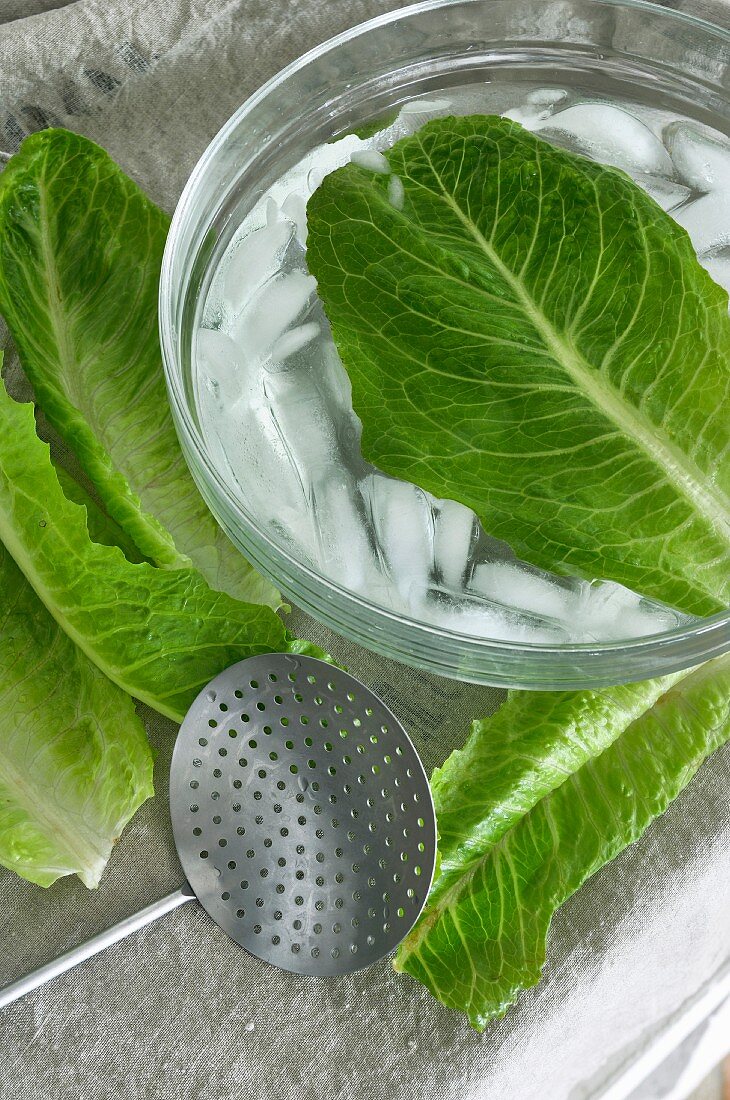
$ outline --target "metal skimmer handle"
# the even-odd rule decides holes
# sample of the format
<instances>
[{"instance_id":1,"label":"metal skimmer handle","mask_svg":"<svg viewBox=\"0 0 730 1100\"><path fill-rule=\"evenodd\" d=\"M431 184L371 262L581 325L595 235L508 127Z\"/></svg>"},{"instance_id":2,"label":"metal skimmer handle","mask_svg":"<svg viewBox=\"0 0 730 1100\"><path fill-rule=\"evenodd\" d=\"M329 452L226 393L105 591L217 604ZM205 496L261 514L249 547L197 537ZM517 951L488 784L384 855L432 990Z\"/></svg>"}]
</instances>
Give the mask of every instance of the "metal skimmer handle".
<instances>
[{"instance_id":1,"label":"metal skimmer handle","mask_svg":"<svg viewBox=\"0 0 730 1100\"><path fill-rule=\"evenodd\" d=\"M262 654L232 665L209 683L196 698L181 725L173 755L170 778L170 803L174 838L187 883L179 890L0 991L0 1008L195 897L218 925L253 955L294 973L322 976L342 975L371 964L395 948L413 926L425 904L435 867L436 827L432 796L422 763L400 722L369 688L339 668L304 655Z\"/></svg>"},{"instance_id":2,"label":"metal skimmer handle","mask_svg":"<svg viewBox=\"0 0 730 1100\"><path fill-rule=\"evenodd\" d=\"M123 939L137 930L150 924L168 912L196 897L187 882L183 887L117 924L31 973L0 990L0 1009Z\"/></svg>"}]
</instances>

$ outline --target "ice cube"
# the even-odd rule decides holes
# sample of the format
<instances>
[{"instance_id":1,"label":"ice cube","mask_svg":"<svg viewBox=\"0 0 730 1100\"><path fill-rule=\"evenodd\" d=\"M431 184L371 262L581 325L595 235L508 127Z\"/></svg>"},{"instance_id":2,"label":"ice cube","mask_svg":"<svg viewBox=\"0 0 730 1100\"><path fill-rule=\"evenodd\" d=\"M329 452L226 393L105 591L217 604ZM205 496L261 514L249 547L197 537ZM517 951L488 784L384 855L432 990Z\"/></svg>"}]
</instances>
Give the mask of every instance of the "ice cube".
<instances>
[{"instance_id":1,"label":"ice cube","mask_svg":"<svg viewBox=\"0 0 730 1100\"><path fill-rule=\"evenodd\" d=\"M389 179L388 184L388 201L399 211L403 209L404 201L404 186L400 177L396 174L392 174Z\"/></svg>"},{"instance_id":2,"label":"ice cube","mask_svg":"<svg viewBox=\"0 0 730 1100\"><path fill-rule=\"evenodd\" d=\"M273 197L274 196L269 196L266 201L265 212L265 219L266 225L270 227L279 223L282 221L282 215L279 206Z\"/></svg>"},{"instance_id":3,"label":"ice cube","mask_svg":"<svg viewBox=\"0 0 730 1100\"><path fill-rule=\"evenodd\" d=\"M314 482L311 493L312 507L317 528L318 562L326 575L345 588L370 598L387 599L387 584L380 568L366 520L362 499L353 478L345 471L335 468Z\"/></svg>"},{"instance_id":4,"label":"ice cube","mask_svg":"<svg viewBox=\"0 0 730 1100\"><path fill-rule=\"evenodd\" d=\"M281 205L281 210L285 217L294 225L297 238L303 248L306 247L307 236L308 230L306 212L306 203L302 195L292 192L284 200Z\"/></svg>"},{"instance_id":5,"label":"ice cube","mask_svg":"<svg viewBox=\"0 0 730 1100\"><path fill-rule=\"evenodd\" d=\"M427 123L436 117L452 112L452 101L445 98L427 98L411 100L404 104L394 122L386 129L368 141L368 146L387 151L398 139L414 133Z\"/></svg>"},{"instance_id":6,"label":"ice cube","mask_svg":"<svg viewBox=\"0 0 730 1100\"><path fill-rule=\"evenodd\" d=\"M660 611L641 607L633 612L626 612L616 620L616 633L612 635L606 630L602 636L602 640L621 640L627 638L636 638L665 633L679 625L676 616L670 611Z\"/></svg>"},{"instance_id":7,"label":"ice cube","mask_svg":"<svg viewBox=\"0 0 730 1100\"><path fill-rule=\"evenodd\" d=\"M333 420L337 425L340 436L345 436L352 442L353 430L358 446L361 433L361 424L352 407L352 388L350 379L344 367L334 344L324 342L320 347L322 353L313 372L318 388Z\"/></svg>"},{"instance_id":8,"label":"ice cube","mask_svg":"<svg viewBox=\"0 0 730 1100\"><path fill-rule=\"evenodd\" d=\"M326 174L324 170L320 168L313 168L307 173L306 183L308 191L312 193L321 185Z\"/></svg>"},{"instance_id":9,"label":"ice cube","mask_svg":"<svg viewBox=\"0 0 730 1100\"><path fill-rule=\"evenodd\" d=\"M332 424L322 417L311 389L303 380L301 386L291 373L276 375L276 403L269 397L246 408L230 450L242 496L258 519L315 566L340 583L376 588L377 584L383 585L373 547L369 543L368 529L354 481L337 452L336 432Z\"/></svg>"},{"instance_id":10,"label":"ice cube","mask_svg":"<svg viewBox=\"0 0 730 1100\"><path fill-rule=\"evenodd\" d=\"M390 167L387 159L382 153L372 149L362 149L353 152L350 158L351 162L357 166L376 173L385 174L390 173Z\"/></svg>"},{"instance_id":11,"label":"ice cube","mask_svg":"<svg viewBox=\"0 0 730 1100\"><path fill-rule=\"evenodd\" d=\"M449 500L442 500L437 507L434 524L434 566L443 586L448 589L458 590L462 588L468 560L474 537L476 518L472 511L460 503Z\"/></svg>"},{"instance_id":12,"label":"ice cube","mask_svg":"<svg viewBox=\"0 0 730 1100\"><path fill-rule=\"evenodd\" d=\"M533 89L526 97L526 102L535 105L545 107L551 106L567 98L568 93L565 89L547 88Z\"/></svg>"},{"instance_id":13,"label":"ice cube","mask_svg":"<svg viewBox=\"0 0 730 1100\"><path fill-rule=\"evenodd\" d=\"M265 280L278 270L282 257L293 234L293 226L288 221L279 221L254 231L242 238L235 248L226 264L222 287L222 296L232 309L237 310Z\"/></svg>"},{"instance_id":14,"label":"ice cube","mask_svg":"<svg viewBox=\"0 0 730 1100\"><path fill-rule=\"evenodd\" d=\"M529 130L534 130L539 129L544 122L552 116L552 112L548 109L534 105L527 105L510 108L502 112L502 117L519 123L525 128Z\"/></svg>"},{"instance_id":15,"label":"ice cube","mask_svg":"<svg viewBox=\"0 0 730 1100\"><path fill-rule=\"evenodd\" d=\"M211 421L208 434L220 434L220 447L244 505L262 526L286 523L286 515L307 518L306 498L300 481L293 476L289 454L276 428L268 403L262 399L239 403L240 415L223 423L219 417ZM304 552L309 556L311 539L305 538L301 542Z\"/></svg>"},{"instance_id":16,"label":"ice cube","mask_svg":"<svg viewBox=\"0 0 730 1100\"><path fill-rule=\"evenodd\" d=\"M588 638L599 641L619 640L650 635L663 632L677 625L679 620L677 614L668 608L652 604L636 593L613 581L594 582L583 616L583 627Z\"/></svg>"},{"instance_id":17,"label":"ice cube","mask_svg":"<svg viewBox=\"0 0 730 1100\"><path fill-rule=\"evenodd\" d=\"M698 127L682 122L672 122L664 129L664 139L680 179L691 188L705 192L719 187L730 188L730 149L702 133Z\"/></svg>"},{"instance_id":18,"label":"ice cube","mask_svg":"<svg viewBox=\"0 0 730 1100\"><path fill-rule=\"evenodd\" d=\"M433 559L433 514L429 501L423 491L414 485L386 477L378 473L372 473L360 482L360 489L373 529L377 546L391 578L400 593L410 601L422 599L430 581Z\"/></svg>"},{"instance_id":19,"label":"ice cube","mask_svg":"<svg viewBox=\"0 0 730 1100\"><path fill-rule=\"evenodd\" d=\"M240 398L246 386L245 370L240 351L235 342L221 331L202 328L197 331L196 352L199 378L207 380L208 389L215 399L215 403L220 410L226 410Z\"/></svg>"},{"instance_id":20,"label":"ice cube","mask_svg":"<svg viewBox=\"0 0 730 1100\"><path fill-rule=\"evenodd\" d=\"M730 293L730 255L726 252L711 256L709 255L702 257L700 261L702 265L708 272L714 281Z\"/></svg>"},{"instance_id":21,"label":"ice cube","mask_svg":"<svg viewBox=\"0 0 730 1100\"><path fill-rule=\"evenodd\" d=\"M310 322L291 329L278 338L272 348L271 354L272 360L280 362L295 354L313 340L320 332L320 326L315 322Z\"/></svg>"},{"instance_id":22,"label":"ice cube","mask_svg":"<svg viewBox=\"0 0 730 1100\"><path fill-rule=\"evenodd\" d=\"M691 195L690 189L681 184L674 181L652 176L643 176L638 180L639 184L666 212L670 212L687 201Z\"/></svg>"},{"instance_id":23,"label":"ice cube","mask_svg":"<svg viewBox=\"0 0 730 1100\"><path fill-rule=\"evenodd\" d=\"M452 100L445 98L435 98L431 99L425 98L420 99L416 98L405 103L401 109L401 115L418 114L423 114L434 115L438 113L449 109L452 104Z\"/></svg>"},{"instance_id":24,"label":"ice cube","mask_svg":"<svg viewBox=\"0 0 730 1100\"><path fill-rule=\"evenodd\" d=\"M579 580L562 582L532 570L522 563L486 562L476 566L469 584L470 591L480 594L505 606L527 611L544 620L555 620L570 625L586 596L588 586Z\"/></svg>"},{"instance_id":25,"label":"ice cube","mask_svg":"<svg viewBox=\"0 0 730 1100\"><path fill-rule=\"evenodd\" d=\"M592 619L609 621L621 612L637 609L643 597L624 586L612 581L595 581L590 587L588 602L588 612Z\"/></svg>"},{"instance_id":26,"label":"ice cube","mask_svg":"<svg viewBox=\"0 0 730 1100\"><path fill-rule=\"evenodd\" d=\"M727 190L717 190L702 196L672 212L672 216L676 222L685 228L698 255L712 251L730 242L730 186Z\"/></svg>"},{"instance_id":27,"label":"ice cube","mask_svg":"<svg viewBox=\"0 0 730 1100\"><path fill-rule=\"evenodd\" d=\"M674 175L672 160L659 139L646 125L624 110L601 103L583 103L569 107L530 127L546 136L567 136L575 151L589 155L602 163L619 167L633 175L649 173L670 178Z\"/></svg>"},{"instance_id":28,"label":"ice cube","mask_svg":"<svg viewBox=\"0 0 730 1100\"><path fill-rule=\"evenodd\" d=\"M568 640L567 631L558 624L541 622L538 618L510 611L499 605L467 595L457 596L446 594L440 590L431 588L418 606L418 611L422 619L444 629L484 639L505 640L535 644L542 643L559 643Z\"/></svg>"},{"instance_id":29,"label":"ice cube","mask_svg":"<svg viewBox=\"0 0 730 1100\"><path fill-rule=\"evenodd\" d=\"M273 345L302 314L310 303L315 292L316 284L314 277L296 269L289 273L282 273L272 276L256 293L246 307L235 319L231 327L231 336L239 344L248 358L259 359L268 355Z\"/></svg>"},{"instance_id":30,"label":"ice cube","mask_svg":"<svg viewBox=\"0 0 730 1100\"><path fill-rule=\"evenodd\" d=\"M344 466L343 457L340 450L336 425L333 421L312 371L305 367L296 370L267 374L264 381L264 392L269 404L273 426L281 441L281 445L291 464L291 473L307 491L310 484L326 468Z\"/></svg>"},{"instance_id":31,"label":"ice cube","mask_svg":"<svg viewBox=\"0 0 730 1100\"><path fill-rule=\"evenodd\" d=\"M275 405L282 400L300 402L309 410L315 410L318 423L320 418L329 422L338 448L338 460L361 477L366 467L360 451L361 423L352 408L351 383L333 344L317 339L308 343L289 355L283 362L274 362L275 345L271 360L264 364L263 385ZM298 431L304 431L304 423Z\"/></svg>"}]
</instances>

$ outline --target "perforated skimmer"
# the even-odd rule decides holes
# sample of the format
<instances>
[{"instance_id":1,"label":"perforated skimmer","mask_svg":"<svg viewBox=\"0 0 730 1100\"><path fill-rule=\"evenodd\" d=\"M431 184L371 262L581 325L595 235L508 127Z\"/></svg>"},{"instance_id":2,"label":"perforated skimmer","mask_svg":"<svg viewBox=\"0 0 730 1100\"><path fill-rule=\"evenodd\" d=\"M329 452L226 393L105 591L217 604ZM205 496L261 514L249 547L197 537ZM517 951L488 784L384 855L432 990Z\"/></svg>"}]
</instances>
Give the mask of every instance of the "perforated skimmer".
<instances>
[{"instance_id":1,"label":"perforated skimmer","mask_svg":"<svg viewBox=\"0 0 730 1100\"><path fill-rule=\"evenodd\" d=\"M428 781L419 757L401 724L376 695L348 673L311 657L266 653L241 662L220 673L196 698L180 727L170 768L170 804L175 844L188 881L181 889L1 991L0 1008L186 901L197 898L217 924L250 953L287 970L306 975L341 975L367 966L391 951L406 936L421 912L432 881L436 848L435 815Z\"/></svg>"}]
</instances>

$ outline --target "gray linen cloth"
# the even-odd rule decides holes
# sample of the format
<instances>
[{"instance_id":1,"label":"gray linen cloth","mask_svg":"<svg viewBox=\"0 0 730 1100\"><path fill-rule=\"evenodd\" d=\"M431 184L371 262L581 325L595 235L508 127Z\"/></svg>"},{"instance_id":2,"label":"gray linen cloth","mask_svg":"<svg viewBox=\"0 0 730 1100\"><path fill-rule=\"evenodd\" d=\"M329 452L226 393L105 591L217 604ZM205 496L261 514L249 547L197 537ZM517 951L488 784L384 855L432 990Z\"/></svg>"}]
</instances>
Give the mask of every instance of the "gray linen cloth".
<instances>
[{"instance_id":1,"label":"gray linen cloth","mask_svg":"<svg viewBox=\"0 0 730 1100\"><path fill-rule=\"evenodd\" d=\"M317 981L280 972L245 954L192 903L0 1013L0 1095L18 1100L163 1100L225 1100L239 1096L257 1100L411 1100L420 1096L458 1100L575 1100L632 1094L635 1100L687 1095L676 1089L679 1068L637 1085L649 1062L662 1062L661 1035L692 1049L688 1010L701 1022L709 1005L719 1002L730 959L730 804L730 747L714 755L679 801L630 849L592 879L559 913L554 923L543 982L482 1036L473 1033L462 1017L441 1007L413 980L393 973L387 961L345 979ZM367 0L84 0L60 6L52 0L0 0L0 126L5 150L12 151L25 133L46 125L65 125L101 142L159 203L171 210L192 167L221 124L254 89L294 57L348 26L400 4ZM127 829L96 893L66 879L46 892L0 870L0 985L14 979L177 887L182 878L172 842L166 800L167 775L175 731L173 724L141 708L157 758L155 800L144 806ZM464 741L471 718L491 713L502 694L417 673L358 649L295 612L291 628L321 643L382 696L408 726L429 769ZM28 396L10 355L10 380L15 393ZM719 1058L726 1043L721 1039L711 1049Z\"/></svg>"}]
</instances>

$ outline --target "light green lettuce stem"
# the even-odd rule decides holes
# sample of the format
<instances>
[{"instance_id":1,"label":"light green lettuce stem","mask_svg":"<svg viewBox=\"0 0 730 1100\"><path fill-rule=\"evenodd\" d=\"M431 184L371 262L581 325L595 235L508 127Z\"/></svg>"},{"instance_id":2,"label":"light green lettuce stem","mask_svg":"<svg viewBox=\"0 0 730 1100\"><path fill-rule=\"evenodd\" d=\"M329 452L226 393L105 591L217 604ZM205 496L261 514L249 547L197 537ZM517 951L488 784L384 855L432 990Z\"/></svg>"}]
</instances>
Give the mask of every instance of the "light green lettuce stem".
<instances>
[{"instance_id":1,"label":"light green lettuce stem","mask_svg":"<svg viewBox=\"0 0 730 1100\"><path fill-rule=\"evenodd\" d=\"M76 645L120 688L165 714L180 721L201 687L225 667L255 653L287 650L290 643L282 621L268 606L243 603L210 588L194 568L160 569L146 562L130 563L119 548L92 541L87 528L86 509L65 497L50 459L48 446L36 436L32 404L15 403L0 385L0 537L50 613Z\"/></svg>"},{"instance_id":2,"label":"light green lettuce stem","mask_svg":"<svg viewBox=\"0 0 730 1100\"><path fill-rule=\"evenodd\" d=\"M152 795L152 756L132 700L102 674L60 629L13 561L5 547L0 542L0 863L37 885L48 886L61 876L76 873L88 887L96 886L117 839L139 805Z\"/></svg>"},{"instance_id":3,"label":"light green lettuce stem","mask_svg":"<svg viewBox=\"0 0 730 1100\"><path fill-rule=\"evenodd\" d=\"M478 1030L511 1007L521 990L540 981L550 923L555 910L601 867L632 843L689 783L706 757L730 738L730 654L693 670L648 684L605 690L593 706L590 693L515 693L494 719L478 722L465 749L452 755L434 777L434 798L444 846L443 864L422 917L399 949L395 966L419 980L445 1005L465 1013ZM548 781L529 762L541 755ZM512 729L508 743L504 743L504 730ZM511 786L502 780L511 772Z\"/></svg>"},{"instance_id":4,"label":"light green lettuce stem","mask_svg":"<svg viewBox=\"0 0 730 1100\"><path fill-rule=\"evenodd\" d=\"M21 361L47 418L77 456L107 510L149 561L170 568L196 567L211 587L247 602L263 602L277 608L281 599L272 585L253 570L217 524L197 490L182 455L171 416L161 361L157 304L160 268L169 220L98 145L69 131L48 129L28 137L0 177L0 307L19 350Z\"/></svg>"}]
</instances>

